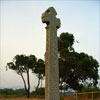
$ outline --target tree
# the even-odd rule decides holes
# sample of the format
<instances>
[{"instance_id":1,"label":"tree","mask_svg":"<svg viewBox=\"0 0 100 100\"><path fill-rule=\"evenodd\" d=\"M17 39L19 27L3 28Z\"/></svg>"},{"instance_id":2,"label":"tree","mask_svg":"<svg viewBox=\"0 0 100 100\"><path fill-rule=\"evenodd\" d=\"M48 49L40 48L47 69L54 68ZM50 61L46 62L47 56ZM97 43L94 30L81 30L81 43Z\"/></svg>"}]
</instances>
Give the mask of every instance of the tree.
<instances>
[{"instance_id":1,"label":"tree","mask_svg":"<svg viewBox=\"0 0 100 100\"><path fill-rule=\"evenodd\" d=\"M36 65L37 59L34 55L27 56L25 55L16 55L13 60L12 62L7 63L7 68L11 69L15 71L16 71L17 74L20 75L24 83L24 87L27 94L27 98L31 97L30 96L30 79L29 74L30 70L34 69ZM25 72L27 76L27 86L26 83L25 79L23 75Z\"/></svg>"},{"instance_id":2,"label":"tree","mask_svg":"<svg viewBox=\"0 0 100 100\"><path fill-rule=\"evenodd\" d=\"M41 80L41 89L42 87L42 81L45 75L45 64L43 60L42 59L38 59L38 60L34 69L33 68L33 73L35 73L38 79L38 83L36 87L36 94L38 89L39 88L40 82Z\"/></svg>"},{"instance_id":3,"label":"tree","mask_svg":"<svg viewBox=\"0 0 100 100\"><path fill-rule=\"evenodd\" d=\"M68 88L71 88L75 90L81 90L84 86L85 88L85 84L87 81L89 86L92 82L92 86L95 87L97 86L97 80L99 75L98 74L98 69L99 65L97 61L91 56L89 56L89 55L82 52L80 53L76 52L73 47L74 41L75 40L73 35L68 33L68 32L66 33L62 33L58 38L58 46L59 62L59 72L60 80L59 78L60 85L60 89L62 89L62 86L65 82ZM88 81L89 80L91 81Z\"/></svg>"}]
</instances>

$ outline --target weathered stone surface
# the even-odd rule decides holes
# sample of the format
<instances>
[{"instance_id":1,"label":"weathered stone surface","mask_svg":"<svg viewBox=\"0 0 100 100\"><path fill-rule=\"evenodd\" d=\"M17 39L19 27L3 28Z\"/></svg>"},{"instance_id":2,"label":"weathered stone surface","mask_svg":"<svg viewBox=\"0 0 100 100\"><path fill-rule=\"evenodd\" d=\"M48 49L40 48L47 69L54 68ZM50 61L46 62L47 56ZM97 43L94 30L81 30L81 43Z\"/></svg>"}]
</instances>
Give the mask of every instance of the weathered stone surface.
<instances>
[{"instance_id":1,"label":"weathered stone surface","mask_svg":"<svg viewBox=\"0 0 100 100\"><path fill-rule=\"evenodd\" d=\"M58 60L58 55L57 51L58 53L57 38L57 29L60 28L60 19L56 18L57 13L56 12L54 8L52 7L48 8L42 15L42 22L47 24L46 31L46 71L45 73L46 77L45 86L46 84L45 93L45 100L59 100L59 75Z\"/></svg>"}]
</instances>

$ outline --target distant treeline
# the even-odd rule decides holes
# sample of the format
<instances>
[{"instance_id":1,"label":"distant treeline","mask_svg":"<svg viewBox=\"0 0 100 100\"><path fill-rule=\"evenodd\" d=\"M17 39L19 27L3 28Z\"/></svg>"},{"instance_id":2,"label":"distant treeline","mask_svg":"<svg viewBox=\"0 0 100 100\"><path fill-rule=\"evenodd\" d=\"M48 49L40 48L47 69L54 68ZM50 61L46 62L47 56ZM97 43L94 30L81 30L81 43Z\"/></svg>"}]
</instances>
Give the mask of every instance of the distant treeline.
<instances>
[{"instance_id":1,"label":"distant treeline","mask_svg":"<svg viewBox=\"0 0 100 100\"><path fill-rule=\"evenodd\" d=\"M23 88L19 89L5 88L4 89L0 89L0 97L13 98L19 97L23 97L26 96L27 93L26 92ZM44 88L38 88L37 91L33 91L30 93L30 97L34 97L32 96L36 97L37 94L37 97L43 98L45 93L44 92Z\"/></svg>"},{"instance_id":2,"label":"distant treeline","mask_svg":"<svg viewBox=\"0 0 100 100\"><path fill-rule=\"evenodd\" d=\"M3 88L5 89L0 89L0 94L4 93L9 94L25 94L26 93L24 89L23 88L21 89L17 89L7 88Z\"/></svg>"}]
</instances>

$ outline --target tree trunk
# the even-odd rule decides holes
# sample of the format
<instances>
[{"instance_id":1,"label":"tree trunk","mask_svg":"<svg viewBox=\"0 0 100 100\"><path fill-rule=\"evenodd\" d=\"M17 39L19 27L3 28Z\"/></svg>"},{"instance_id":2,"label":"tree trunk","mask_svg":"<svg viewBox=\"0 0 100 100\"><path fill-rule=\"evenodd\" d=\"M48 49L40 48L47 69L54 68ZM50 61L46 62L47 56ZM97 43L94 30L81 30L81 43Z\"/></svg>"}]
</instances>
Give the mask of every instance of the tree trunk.
<instances>
[{"instance_id":1,"label":"tree trunk","mask_svg":"<svg viewBox=\"0 0 100 100\"><path fill-rule=\"evenodd\" d=\"M30 98L30 92L31 91L27 90L27 98Z\"/></svg>"},{"instance_id":2,"label":"tree trunk","mask_svg":"<svg viewBox=\"0 0 100 100\"><path fill-rule=\"evenodd\" d=\"M20 74L24 83L24 87L26 92L27 92L27 89L25 80L22 73Z\"/></svg>"},{"instance_id":3,"label":"tree trunk","mask_svg":"<svg viewBox=\"0 0 100 100\"><path fill-rule=\"evenodd\" d=\"M40 84L40 75L38 78L38 83L36 89L37 90Z\"/></svg>"},{"instance_id":4,"label":"tree trunk","mask_svg":"<svg viewBox=\"0 0 100 100\"><path fill-rule=\"evenodd\" d=\"M42 87L42 78L41 80L41 89Z\"/></svg>"},{"instance_id":5,"label":"tree trunk","mask_svg":"<svg viewBox=\"0 0 100 100\"><path fill-rule=\"evenodd\" d=\"M40 75L38 78L38 82L35 93L35 98L37 94L37 90L40 84Z\"/></svg>"},{"instance_id":6,"label":"tree trunk","mask_svg":"<svg viewBox=\"0 0 100 100\"><path fill-rule=\"evenodd\" d=\"M27 82L28 86L27 93L27 98L31 97L30 96L30 86L29 73L29 68L27 71Z\"/></svg>"},{"instance_id":7,"label":"tree trunk","mask_svg":"<svg viewBox=\"0 0 100 100\"><path fill-rule=\"evenodd\" d=\"M29 98L30 93L26 86L26 83L22 73L21 72L21 76L22 78L24 83L24 87L27 95L27 98Z\"/></svg>"}]
</instances>

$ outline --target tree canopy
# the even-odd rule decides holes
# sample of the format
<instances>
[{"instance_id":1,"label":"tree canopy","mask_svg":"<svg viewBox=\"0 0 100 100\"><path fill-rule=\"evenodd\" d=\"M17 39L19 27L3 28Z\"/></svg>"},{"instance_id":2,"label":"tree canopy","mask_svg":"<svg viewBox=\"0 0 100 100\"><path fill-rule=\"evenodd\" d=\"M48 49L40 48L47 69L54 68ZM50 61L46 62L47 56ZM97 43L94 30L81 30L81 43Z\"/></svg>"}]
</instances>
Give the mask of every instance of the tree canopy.
<instances>
[{"instance_id":1,"label":"tree canopy","mask_svg":"<svg viewBox=\"0 0 100 100\"><path fill-rule=\"evenodd\" d=\"M29 71L35 69L37 62L37 58L33 55L28 56L24 55L16 55L13 59L13 61L8 63L7 62L7 66L8 68L13 70L17 72L17 74L21 76L24 83L24 87L26 92L27 92L27 98L31 97L30 96L30 82ZM26 83L25 79L23 75L25 72L27 75L27 81Z\"/></svg>"},{"instance_id":2,"label":"tree canopy","mask_svg":"<svg viewBox=\"0 0 100 100\"><path fill-rule=\"evenodd\" d=\"M92 84L92 87L96 87L97 85L97 80L99 76L98 73L98 69L99 65L96 59L95 59L91 56L90 56L87 54L83 52L79 53L75 51L73 47L74 41L75 40L73 35L68 33L68 32L66 33L62 33L58 38L58 45L59 61L59 68L60 84L60 88L62 88L62 84L65 83L66 83L66 89L69 88L71 88L75 90L80 90L84 87L85 87L86 84L84 83L88 83L88 85Z\"/></svg>"}]
</instances>

